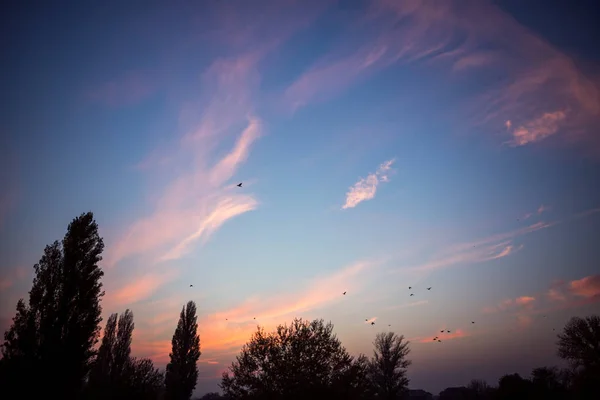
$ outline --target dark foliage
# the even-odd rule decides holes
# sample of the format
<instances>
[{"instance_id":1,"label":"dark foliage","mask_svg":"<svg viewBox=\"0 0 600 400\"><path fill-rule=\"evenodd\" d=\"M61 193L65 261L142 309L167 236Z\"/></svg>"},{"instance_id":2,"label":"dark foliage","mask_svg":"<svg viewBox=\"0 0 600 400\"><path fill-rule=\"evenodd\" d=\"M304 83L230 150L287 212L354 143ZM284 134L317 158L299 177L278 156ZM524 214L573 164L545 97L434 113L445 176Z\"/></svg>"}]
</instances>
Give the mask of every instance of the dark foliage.
<instances>
[{"instance_id":1,"label":"dark foliage","mask_svg":"<svg viewBox=\"0 0 600 400\"><path fill-rule=\"evenodd\" d=\"M220 393L215 392L211 392L204 395L200 398L197 400L225 400L229 399L227 397L220 394Z\"/></svg>"},{"instance_id":2,"label":"dark foliage","mask_svg":"<svg viewBox=\"0 0 600 400\"><path fill-rule=\"evenodd\" d=\"M333 325L317 320L310 322L299 319L295 319L290 326L280 325L274 333L266 334L260 327L232 364L229 372L224 373L221 386L227 396L232 399L302 399L316 397L335 399L362 398L367 394L362 392L367 389L367 373L370 366L365 357L360 357L355 360L350 356L333 333Z\"/></svg>"},{"instance_id":3,"label":"dark foliage","mask_svg":"<svg viewBox=\"0 0 600 400\"><path fill-rule=\"evenodd\" d=\"M104 399L108 398L115 399L156 399L162 390L163 378L162 374L154 368L152 361L148 359L142 359L138 360L130 357L132 336L134 326L133 315L129 309L119 316L114 313L108 318L99 352L91 371L89 380L86 390L86 397L90 399Z\"/></svg>"},{"instance_id":4,"label":"dark foliage","mask_svg":"<svg viewBox=\"0 0 600 400\"><path fill-rule=\"evenodd\" d=\"M94 347L98 340L101 318L100 300L103 295L101 280L103 273L98 265L104 245L92 213L88 212L74 219L69 225L62 244L57 241L45 248L43 256L35 267L35 277L29 295L29 305L22 300L17 303L17 312L11 327L5 334L2 351L5 367L9 372L3 390L17 389L25 396L40 396L67 399L80 397L84 381L88 374L95 354Z\"/></svg>"},{"instance_id":5,"label":"dark foliage","mask_svg":"<svg viewBox=\"0 0 600 400\"><path fill-rule=\"evenodd\" d=\"M409 352L408 342L404 341L404 336L399 336L390 331L386 333L378 333L374 342L374 355L371 364L371 379L376 394L379 399L393 400L402 398L407 394L409 381L407 374L407 369L412 361L406 359Z\"/></svg>"},{"instance_id":6,"label":"dark foliage","mask_svg":"<svg viewBox=\"0 0 600 400\"><path fill-rule=\"evenodd\" d=\"M198 326L196 312L196 306L193 301L189 301L186 306L182 309L177 327L172 339L172 351L169 355L170 361L166 368L165 385L167 398L171 400L189 400L196 385L198 374L197 362L201 354L200 349L200 341L197 331Z\"/></svg>"},{"instance_id":7,"label":"dark foliage","mask_svg":"<svg viewBox=\"0 0 600 400\"><path fill-rule=\"evenodd\" d=\"M596 398L600 397L600 315L594 315L584 318L575 317L571 318L564 328L562 333L558 335L558 355L562 358L570 362L572 367L571 392L576 393L581 398Z\"/></svg>"},{"instance_id":8,"label":"dark foliage","mask_svg":"<svg viewBox=\"0 0 600 400\"><path fill-rule=\"evenodd\" d=\"M570 362L573 368L594 369L600 367L600 316L594 315L586 318L572 317L563 329L563 333L558 335L558 355L562 358Z\"/></svg>"}]
</instances>

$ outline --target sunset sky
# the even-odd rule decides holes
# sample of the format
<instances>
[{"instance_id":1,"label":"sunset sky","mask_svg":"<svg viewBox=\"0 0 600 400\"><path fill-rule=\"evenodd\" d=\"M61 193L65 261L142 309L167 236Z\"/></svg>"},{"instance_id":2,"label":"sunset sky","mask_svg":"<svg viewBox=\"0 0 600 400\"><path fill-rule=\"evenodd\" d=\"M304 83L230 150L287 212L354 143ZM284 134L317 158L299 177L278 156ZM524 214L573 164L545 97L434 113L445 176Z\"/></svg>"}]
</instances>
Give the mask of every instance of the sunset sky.
<instances>
[{"instance_id":1,"label":"sunset sky","mask_svg":"<svg viewBox=\"0 0 600 400\"><path fill-rule=\"evenodd\" d=\"M598 11L582 7L591 2L517 1L217 1L45 2L6 11L1 26L0 124L0 329L8 328L18 299L26 296L45 245L62 238L70 221L82 212L93 211L105 241L103 315L132 309L135 322L133 355L150 357L164 369L181 306L190 299L197 303L202 354L197 394L216 390L221 375L259 324L269 330L296 317L330 320L350 354L371 353L376 332L391 330L411 340L410 386L435 393L478 377L495 384L502 373L528 374L533 367L559 364L555 349L556 333L570 317L600 313L600 60Z\"/></svg>"}]
</instances>

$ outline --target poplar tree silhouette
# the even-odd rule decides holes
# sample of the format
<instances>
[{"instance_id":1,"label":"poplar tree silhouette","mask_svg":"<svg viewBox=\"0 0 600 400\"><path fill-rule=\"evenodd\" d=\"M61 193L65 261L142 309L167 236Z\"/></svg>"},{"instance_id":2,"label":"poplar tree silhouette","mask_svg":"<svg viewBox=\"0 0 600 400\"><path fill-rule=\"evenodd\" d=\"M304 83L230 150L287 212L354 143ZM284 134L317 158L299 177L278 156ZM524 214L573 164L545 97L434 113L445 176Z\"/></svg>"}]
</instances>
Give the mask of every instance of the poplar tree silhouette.
<instances>
[{"instance_id":1,"label":"poplar tree silhouette","mask_svg":"<svg viewBox=\"0 0 600 400\"><path fill-rule=\"evenodd\" d=\"M132 312L128 309L119 316L116 312L108 318L100 348L96 359L91 370L87 393L88 391L90 398L117 398L125 393L131 383L127 381L127 373L129 372L131 360L130 358L132 337L134 326Z\"/></svg>"},{"instance_id":2,"label":"poplar tree silhouette","mask_svg":"<svg viewBox=\"0 0 600 400\"><path fill-rule=\"evenodd\" d=\"M46 247L39 263L34 266L35 274L27 305L22 298L17 305L17 313L9 330L5 333L2 351L5 368L10 373L3 377L6 385L2 390L18 389L21 397L38 396L67 399L80 397L84 381L89 372L95 352L94 347L98 340L101 318L100 300L103 295L101 279L104 274L98 265L104 245L92 212L87 212L72 220L61 244L57 241Z\"/></svg>"},{"instance_id":3,"label":"poplar tree silhouette","mask_svg":"<svg viewBox=\"0 0 600 400\"><path fill-rule=\"evenodd\" d=\"M200 341L197 331L198 326L196 312L196 306L193 301L189 301L182 309L177 327L172 338L172 352L169 354L170 360L166 368L165 384L166 396L169 400L189 400L197 382L198 374L197 362L201 354L200 347Z\"/></svg>"}]
</instances>

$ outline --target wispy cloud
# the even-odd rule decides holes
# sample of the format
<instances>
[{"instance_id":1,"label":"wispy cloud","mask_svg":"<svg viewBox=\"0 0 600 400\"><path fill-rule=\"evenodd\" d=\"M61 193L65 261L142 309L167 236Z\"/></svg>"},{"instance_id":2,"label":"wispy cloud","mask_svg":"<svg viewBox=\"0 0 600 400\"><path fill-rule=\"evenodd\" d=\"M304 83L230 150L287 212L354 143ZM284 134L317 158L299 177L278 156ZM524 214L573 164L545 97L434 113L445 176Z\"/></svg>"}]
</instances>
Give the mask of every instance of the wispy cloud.
<instances>
[{"instance_id":1,"label":"wispy cloud","mask_svg":"<svg viewBox=\"0 0 600 400\"><path fill-rule=\"evenodd\" d=\"M475 264L502 258L510 255L522 249L523 245L516 246L509 241L499 243L482 245L483 246L459 250L440 255L436 258L424 263L406 268L402 268L399 272L428 272L457 265Z\"/></svg>"},{"instance_id":2,"label":"wispy cloud","mask_svg":"<svg viewBox=\"0 0 600 400\"><path fill-rule=\"evenodd\" d=\"M107 263L110 267L130 255L149 254L157 261L162 261L178 259L190 251L196 242L205 243L215 231L230 219L257 208L259 203L254 196L228 182L248 158L253 144L262 134L261 120L253 113L252 94L257 80L249 78L256 75L255 68L259 58L254 53L230 60L218 60L208 69L203 78L208 86L213 86L214 91L206 101L203 115L182 138L180 143L168 157L179 162L172 166L176 173L175 178L153 196L156 200L154 210L151 214L132 223L112 247L112 252L107 255ZM231 150L211 164L212 154L221 152L222 142L237 133L239 137ZM186 114L184 125L190 125L196 118L191 114Z\"/></svg>"},{"instance_id":3,"label":"wispy cloud","mask_svg":"<svg viewBox=\"0 0 600 400\"><path fill-rule=\"evenodd\" d=\"M418 62L431 67L447 66L446 70L454 72L453 78L457 81L468 79L480 70L493 71L508 78L483 87L482 92L460 106L458 124L467 120L472 128L484 125L491 133L504 124L502 135L510 135L513 147L536 143L550 136L561 136L567 143L576 142L600 152L600 141L589 127L591 120L597 123L600 116L600 97L597 83L586 77L569 56L556 49L489 1L446 1L442 4L419 1L404 1L383 0L371 2L371 11L352 24L353 31L364 29L364 35L354 35L353 47L342 42L295 81L287 90L285 97L292 108L327 99L369 75L386 67Z\"/></svg>"},{"instance_id":4,"label":"wispy cloud","mask_svg":"<svg viewBox=\"0 0 600 400\"><path fill-rule=\"evenodd\" d=\"M278 293L268 297L251 297L235 306L199 317L199 331L204 352L210 357L218 358L219 355L235 353L247 341L259 325L269 329L286 322L295 317L305 316L325 307L344 300L343 291L357 292L367 280L368 274L379 262L361 261L326 275L317 276L302 289L291 293ZM154 347L159 348L164 337L170 333L175 327L178 314L181 308L180 299L166 299L158 303L147 304L153 311L153 318L147 321L145 328L140 333L146 335L138 344L148 355ZM155 339L159 344L152 344Z\"/></svg>"},{"instance_id":5,"label":"wispy cloud","mask_svg":"<svg viewBox=\"0 0 600 400\"><path fill-rule=\"evenodd\" d=\"M342 209L354 208L360 203L374 198L377 190L378 185L382 182L388 182L392 164L394 163L395 159L391 159L381 164L375 173L369 174L366 178L362 178L351 187L350 188L346 195L346 199L345 203L342 207Z\"/></svg>"},{"instance_id":6,"label":"wispy cloud","mask_svg":"<svg viewBox=\"0 0 600 400\"><path fill-rule=\"evenodd\" d=\"M534 314L548 313L557 310L582 306L588 304L595 303L600 301L600 275L592 275L580 279L569 281L557 281L552 284L550 288L537 294L524 295L513 299L506 299L501 301L495 305L483 308L483 313L488 313L509 312L514 314L519 326L524 327L528 327L532 323Z\"/></svg>"},{"instance_id":7,"label":"wispy cloud","mask_svg":"<svg viewBox=\"0 0 600 400\"><path fill-rule=\"evenodd\" d=\"M158 272L148 273L138 276L114 291L115 293L108 296L105 302L110 305L113 309L119 309L148 298L160 287L176 278L178 274L177 270L171 269L164 272Z\"/></svg>"},{"instance_id":8,"label":"wispy cloud","mask_svg":"<svg viewBox=\"0 0 600 400\"><path fill-rule=\"evenodd\" d=\"M536 211L537 212L530 212L525 214L522 219L525 220L530 218L535 215L540 215L551 210L551 207L543 204L541 205L540 205Z\"/></svg>"},{"instance_id":9,"label":"wispy cloud","mask_svg":"<svg viewBox=\"0 0 600 400\"><path fill-rule=\"evenodd\" d=\"M492 313L501 311L514 310L520 311L525 309L529 310L533 308L536 298L532 296L521 296L514 299L507 299L502 301L494 306L484 308L484 312L488 313Z\"/></svg>"},{"instance_id":10,"label":"wispy cloud","mask_svg":"<svg viewBox=\"0 0 600 400\"><path fill-rule=\"evenodd\" d=\"M564 121L567 115L564 111L554 111L556 112L546 113L525 123L512 131L513 139L508 142L511 146L521 146L542 140L558 132L561 122Z\"/></svg>"},{"instance_id":11,"label":"wispy cloud","mask_svg":"<svg viewBox=\"0 0 600 400\"><path fill-rule=\"evenodd\" d=\"M349 291L356 292L366 281L366 273L376 266L378 262L361 261L341 269L331 274L317 277L300 292L285 294L279 294L269 298L250 298L235 308L214 313L204 318L200 326L205 348L215 350L237 349L242 344L246 342L258 324L270 328L297 316L314 311L343 300L342 291Z\"/></svg>"}]
</instances>

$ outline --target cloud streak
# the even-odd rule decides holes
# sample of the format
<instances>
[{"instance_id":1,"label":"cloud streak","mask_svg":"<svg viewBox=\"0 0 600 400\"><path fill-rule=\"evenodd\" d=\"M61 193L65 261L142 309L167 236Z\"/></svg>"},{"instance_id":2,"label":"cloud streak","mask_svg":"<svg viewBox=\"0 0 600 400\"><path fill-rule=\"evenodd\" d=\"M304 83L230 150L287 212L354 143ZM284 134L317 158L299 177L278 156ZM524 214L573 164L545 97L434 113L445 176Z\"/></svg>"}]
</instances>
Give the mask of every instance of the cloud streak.
<instances>
[{"instance_id":1,"label":"cloud streak","mask_svg":"<svg viewBox=\"0 0 600 400\"><path fill-rule=\"evenodd\" d=\"M360 203L374 198L379 184L383 182L389 182L389 176L392 171L391 167L395 160L394 158L390 160L386 161L379 166L375 173L369 174L366 178L362 178L351 187L350 188L346 195L346 200L341 209L355 208Z\"/></svg>"},{"instance_id":2,"label":"cloud streak","mask_svg":"<svg viewBox=\"0 0 600 400\"><path fill-rule=\"evenodd\" d=\"M204 82L214 90L213 96L208 99L201 117L197 123L192 122L197 118L187 110L181 123L193 126L182 138L178 147L166 158L179 161L173 167L176 176L154 195L155 205L152 213L132 223L115 243L107 257L107 263L109 267L130 256L150 253L156 263L178 259L189 253L197 242L204 244L226 221L258 208L258 202L254 196L227 183L248 158L253 144L263 133L261 120L252 111L251 96L256 79L249 78L256 75L255 70L258 54L248 54L232 60L217 60L209 67L204 76ZM237 140L231 149L211 165L212 154L221 152L222 143L230 137L237 134ZM165 158L153 153L153 157Z\"/></svg>"},{"instance_id":3,"label":"cloud streak","mask_svg":"<svg viewBox=\"0 0 600 400\"><path fill-rule=\"evenodd\" d=\"M370 11L352 25L353 46L341 42L297 79L286 91L285 98L293 109L315 102L326 100L370 75L387 67L418 63L433 68L443 68L451 73L452 80L463 85L464 81L483 71L507 78L491 82L460 107L458 123L466 122L472 128L482 127L488 131L510 136L509 145L514 146L532 145L552 136L561 137L565 143L576 143L600 153L600 142L592 129L585 128L600 120L600 94L598 83L585 76L571 58L540 38L490 1L446 1L442 4L417 0L405 1L381 0L372 2ZM356 30L362 30L363 35L356 35Z\"/></svg>"}]
</instances>

